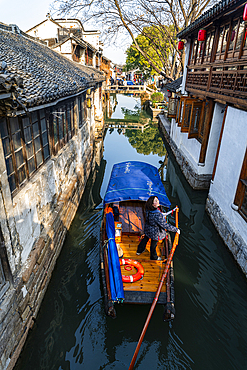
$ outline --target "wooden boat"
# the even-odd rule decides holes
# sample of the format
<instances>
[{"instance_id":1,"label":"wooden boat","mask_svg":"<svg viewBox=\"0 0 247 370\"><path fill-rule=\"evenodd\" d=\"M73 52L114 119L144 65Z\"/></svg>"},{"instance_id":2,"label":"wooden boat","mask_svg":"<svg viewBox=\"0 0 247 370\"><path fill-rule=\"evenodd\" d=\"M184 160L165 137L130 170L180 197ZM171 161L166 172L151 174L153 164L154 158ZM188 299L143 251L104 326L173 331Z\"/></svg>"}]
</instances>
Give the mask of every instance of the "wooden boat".
<instances>
[{"instance_id":1,"label":"wooden boat","mask_svg":"<svg viewBox=\"0 0 247 370\"><path fill-rule=\"evenodd\" d=\"M112 317L116 317L116 312L115 307L117 303L130 304L148 304L152 303L160 281L164 267L165 262L171 249L171 236L167 233L167 238L162 243L158 242L157 252L158 256L162 257L162 261L158 261L150 260L150 240L145 251L139 257L136 253L140 238L143 233L145 217L145 213L144 209L146 200L152 195L158 196L161 206L170 209L170 202L167 196L156 167L142 162L132 161L130 162L124 162L114 165L104 200L104 209L101 226L101 244L100 248L102 280L103 284L106 314ZM173 265L171 264L167 277L162 287L157 303L165 305L164 321L168 321L173 319L175 314L174 303L174 284ZM122 284L124 296L112 290L114 276L118 274L120 269L120 275L116 284ZM114 224L114 230L109 231L109 216ZM144 269L144 274L138 270L142 270L140 266ZM114 250L114 257L112 257L112 247ZM138 279L141 273L142 278ZM130 258L131 262L127 262Z\"/></svg>"}]
</instances>

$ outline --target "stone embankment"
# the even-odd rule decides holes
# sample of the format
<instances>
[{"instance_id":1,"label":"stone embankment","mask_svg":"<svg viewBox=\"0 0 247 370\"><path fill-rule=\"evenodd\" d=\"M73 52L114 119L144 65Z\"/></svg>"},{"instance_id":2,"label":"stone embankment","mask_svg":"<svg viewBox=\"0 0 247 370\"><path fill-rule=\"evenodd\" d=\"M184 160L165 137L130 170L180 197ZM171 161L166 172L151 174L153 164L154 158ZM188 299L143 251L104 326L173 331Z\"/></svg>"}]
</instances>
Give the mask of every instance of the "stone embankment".
<instances>
[{"instance_id":1,"label":"stone embankment","mask_svg":"<svg viewBox=\"0 0 247 370\"><path fill-rule=\"evenodd\" d=\"M13 369L23 347L30 328L32 328L38 313L42 301L51 278L54 267L64 242L65 237L77 210L81 198L84 191L87 180L91 170L93 159L91 149L85 157L84 163L79 168L76 174L71 177L68 185L62 190L52 211L51 216L33 247L26 262L18 276L14 280L14 285L8 291L4 299L5 305L1 305L0 316L1 325L0 332L0 370L8 370Z\"/></svg>"}]
</instances>

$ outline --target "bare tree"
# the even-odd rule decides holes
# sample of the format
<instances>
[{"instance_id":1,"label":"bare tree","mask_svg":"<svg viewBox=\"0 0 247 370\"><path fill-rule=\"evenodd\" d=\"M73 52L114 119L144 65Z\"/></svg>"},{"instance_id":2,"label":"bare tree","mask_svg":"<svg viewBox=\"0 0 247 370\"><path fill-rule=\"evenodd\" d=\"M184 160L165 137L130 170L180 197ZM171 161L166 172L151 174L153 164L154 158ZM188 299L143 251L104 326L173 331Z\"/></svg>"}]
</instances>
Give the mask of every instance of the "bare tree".
<instances>
[{"instance_id":1,"label":"bare tree","mask_svg":"<svg viewBox=\"0 0 247 370\"><path fill-rule=\"evenodd\" d=\"M121 34L128 34L136 48L143 56L153 68L156 72L168 78L175 79L183 67L184 59L184 51L179 53L177 47L177 34L182 28L186 27L203 13L207 8L213 4L216 0L55 0L53 3L53 9L60 15L80 18L83 23L94 21L98 28L100 27L104 37L110 40L116 39ZM136 41L136 36L142 34L149 39L153 47L157 52L162 62L161 68L155 63L151 55L144 51ZM172 51L169 59L163 49L160 41L160 37L154 37L154 32L147 31L156 28L159 32L170 45ZM174 74L176 60L179 64Z\"/></svg>"}]
</instances>

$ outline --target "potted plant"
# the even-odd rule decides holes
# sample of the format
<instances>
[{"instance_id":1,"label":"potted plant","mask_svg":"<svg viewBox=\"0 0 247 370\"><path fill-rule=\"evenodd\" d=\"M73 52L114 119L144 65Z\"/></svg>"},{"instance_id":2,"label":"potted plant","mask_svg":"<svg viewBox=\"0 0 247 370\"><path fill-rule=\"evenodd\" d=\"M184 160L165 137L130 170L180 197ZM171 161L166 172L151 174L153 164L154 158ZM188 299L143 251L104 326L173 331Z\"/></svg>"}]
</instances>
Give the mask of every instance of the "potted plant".
<instances>
[{"instance_id":1,"label":"potted plant","mask_svg":"<svg viewBox=\"0 0 247 370\"><path fill-rule=\"evenodd\" d=\"M163 101L164 97L162 93L160 92L156 92L152 94L151 97L152 104L154 108L156 108L159 102L160 104Z\"/></svg>"}]
</instances>

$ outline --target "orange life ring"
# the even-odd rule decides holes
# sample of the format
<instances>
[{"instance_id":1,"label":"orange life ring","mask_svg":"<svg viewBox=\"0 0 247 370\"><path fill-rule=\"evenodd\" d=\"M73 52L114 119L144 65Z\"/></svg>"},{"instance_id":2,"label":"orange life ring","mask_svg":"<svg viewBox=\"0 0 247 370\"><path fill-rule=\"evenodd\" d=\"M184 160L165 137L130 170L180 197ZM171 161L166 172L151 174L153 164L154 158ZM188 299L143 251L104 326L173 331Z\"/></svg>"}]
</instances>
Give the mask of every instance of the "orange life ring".
<instances>
[{"instance_id":1,"label":"orange life ring","mask_svg":"<svg viewBox=\"0 0 247 370\"><path fill-rule=\"evenodd\" d=\"M134 282L139 280L143 277L144 273L144 269L142 265L137 261L130 259L120 259L120 266L125 265L129 265L133 266L137 269L137 273L133 275L125 276L127 275L122 275L122 281L125 282Z\"/></svg>"}]
</instances>

